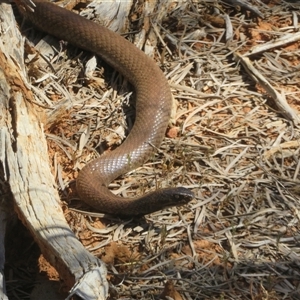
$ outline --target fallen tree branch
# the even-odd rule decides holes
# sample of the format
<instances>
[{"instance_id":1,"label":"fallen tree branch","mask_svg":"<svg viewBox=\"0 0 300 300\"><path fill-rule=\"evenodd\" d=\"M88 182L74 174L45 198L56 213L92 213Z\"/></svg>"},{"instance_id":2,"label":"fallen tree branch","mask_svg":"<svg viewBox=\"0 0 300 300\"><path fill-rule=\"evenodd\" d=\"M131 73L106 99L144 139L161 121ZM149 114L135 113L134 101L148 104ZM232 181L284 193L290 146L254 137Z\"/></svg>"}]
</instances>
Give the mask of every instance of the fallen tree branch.
<instances>
[{"instance_id":1,"label":"fallen tree branch","mask_svg":"<svg viewBox=\"0 0 300 300\"><path fill-rule=\"evenodd\" d=\"M46 140L43 131L43 125L39 120L37 109L32 103L34 99L24 74L23 53L23 39L18 32L10 5L1 4L0 9L1 22L0 57L0 69L3 73L1 77L0 109L2 118L0 119L1 169L3 169L2 180L8 183L12 195L12 199L17 215L29 230L38 244L43 254L56 269L69 287L73 287L71 294L76 294L85 299L106 299L108 294L108 285L106 279L106 269L103 263L87 251L77 239L65 220L58 195L50 168Z\"/></svg>"},{"instance_id":2,"label":"fallen tree branch","mask_svg":"<svg viewBox=\"0 0 300 300\"><path fill-rule=\"evenodd\" d=\"M249 75L254 81L259 83L269 94L271 96L279 110L287 119L292 121L295 125L299 124L300 120L300 119L296 112L289 105L286 100L284 96L279 94L273 87L265 77L255 68L251 62L248 57L245 57L237 53L235 53L237 61L238 61L242 64L246 71Z\"/></svg>"}]
</instances>

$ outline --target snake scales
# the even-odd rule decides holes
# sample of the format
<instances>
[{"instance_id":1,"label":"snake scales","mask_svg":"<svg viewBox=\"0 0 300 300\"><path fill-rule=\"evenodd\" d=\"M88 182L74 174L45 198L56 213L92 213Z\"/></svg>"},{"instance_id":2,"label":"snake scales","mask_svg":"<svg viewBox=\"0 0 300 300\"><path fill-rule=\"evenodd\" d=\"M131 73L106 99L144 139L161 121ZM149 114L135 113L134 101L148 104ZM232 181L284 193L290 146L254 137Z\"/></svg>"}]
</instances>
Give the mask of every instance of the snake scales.
<instances>
[{"instance_id":1,"label":"snake scales","mask_svg":"<svg viewBox=\"0 0 300 300\"><path fill-rule=\"evenodd\" d=\"M89 163L80 171L76 182L77 190L80 198L91 206L102 212L124 216L134 216L146 214L171 206L183 205L193 199L193 192L183 187L159 189L155 191L133 199L120 197L113 194L106 186L117 177L143 164L153 152L155 147L159 147L163 139L170 116L172 98L168 82L160 69L150 58L128 41L110 30L65 9L43 0L32 0L35 5L33 12L19 0L16 2L22 14L34 24L37 28L60 39L65 40L77 47L93 52L102 58L131 82L135 89L136 95L136 117L134 125L126 140L115 150L105 154Z\"/></svg>"}]
</instances>

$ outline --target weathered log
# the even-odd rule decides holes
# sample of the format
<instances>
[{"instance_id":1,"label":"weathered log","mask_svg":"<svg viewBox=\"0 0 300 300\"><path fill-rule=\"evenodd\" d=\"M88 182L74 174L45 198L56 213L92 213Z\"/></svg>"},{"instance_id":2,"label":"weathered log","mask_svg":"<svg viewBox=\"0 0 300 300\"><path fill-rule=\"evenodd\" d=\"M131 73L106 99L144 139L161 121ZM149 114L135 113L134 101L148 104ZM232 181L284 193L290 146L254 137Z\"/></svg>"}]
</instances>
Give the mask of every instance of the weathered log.
<instances>
[{"instance_id":1,"label":"weathered log","mask_svg":"<svg viewBox=\"0 0 300 300\"><path fill-rule=\"evenodd\" d=\"M64 217L54 180L50 167L46 141L43 129L43 125L39 119L37 108L32 104L34 99L27 80L23 60L23 39L17 28L11 6L7 4L0 4L0 23L1 27L0 36L0 109L1 114L0 121L0 167L3 171L1 180L7 183L11 192L13 205L18 216L29 230L46 258L56 269L71 289L71 294L76 294L85 299L106 299L108 292L108 285L106 279L106 269L103 263L88 252L78 240L70 229Z\"/></svg>"}]
</instances>

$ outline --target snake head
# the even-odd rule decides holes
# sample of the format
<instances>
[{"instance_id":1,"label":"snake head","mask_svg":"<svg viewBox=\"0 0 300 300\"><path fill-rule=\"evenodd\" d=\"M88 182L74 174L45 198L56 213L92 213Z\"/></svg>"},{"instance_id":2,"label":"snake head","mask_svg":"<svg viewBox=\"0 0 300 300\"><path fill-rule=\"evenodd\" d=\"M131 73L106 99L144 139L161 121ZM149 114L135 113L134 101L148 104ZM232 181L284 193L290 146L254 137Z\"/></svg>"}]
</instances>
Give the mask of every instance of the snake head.
<instances>
[{"instance_id":1,"label":"snake head","mask_svg":"<svg viewBox=\"0 0 300 300\"><path fill-rule=\"evenodd\" d=\"M194 197L194 193L187 188L179 187L174 188L166 188L157 190L134 199L129 200L123 208L124 209L117 212L118 216L140 216L144 215L170 207L177 206L181 206L186 204L191 201ZM125 204L121 199L120 205Z\"/></svg>"},{"instance_id":2,"label":"snake head","mask_svg":"<svg viewBox=\"0 0 300 300\"><path fill-rule=\"evenodd\" d=\"M159 190L159 191L161 195L161 203L163 203L164 207L181 206L186 204L191 201L194 197L194 193L190 190L186 188L182 187L178 187L174 188L167 188Z\"/></svg>"}]
</instances>

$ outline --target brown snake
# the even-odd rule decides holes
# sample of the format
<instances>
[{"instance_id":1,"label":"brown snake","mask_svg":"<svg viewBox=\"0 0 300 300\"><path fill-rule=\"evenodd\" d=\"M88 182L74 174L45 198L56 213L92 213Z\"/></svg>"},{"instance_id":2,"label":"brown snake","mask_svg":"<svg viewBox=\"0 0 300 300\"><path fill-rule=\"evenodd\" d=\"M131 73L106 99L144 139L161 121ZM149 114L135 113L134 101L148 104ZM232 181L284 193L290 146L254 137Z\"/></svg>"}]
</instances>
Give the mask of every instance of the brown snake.
<instances>
[{"instance_id":1,"label":"brown snake","mask_svg":"<svg viewBox=\"0 0 300 300\"><path fill-rule=\"evenodd\" d=\"M183 187L159 189L155 191L133 199L120 197L113 194L107 187L115 178L143 164L153 152L155 148L160 146L163 139L169 121L172 102L172 98L168 82L160 69L150 58L128 41L112 31L63 8L42 0L32 0L35 5L33 12L19 0L16 2L22 14L28 19L39 29L60 39L65 40L77 47L93 52L102 58L131 82L135 89L136 95L136 116L134 125L125 141L115 150L105 154L87 164L80 172L77 179L77 191L81 199L101 212L123 216L134 216L147 214L167 207L184 205L195 197L191 191Z\"/></svg>"}]
</instances>

